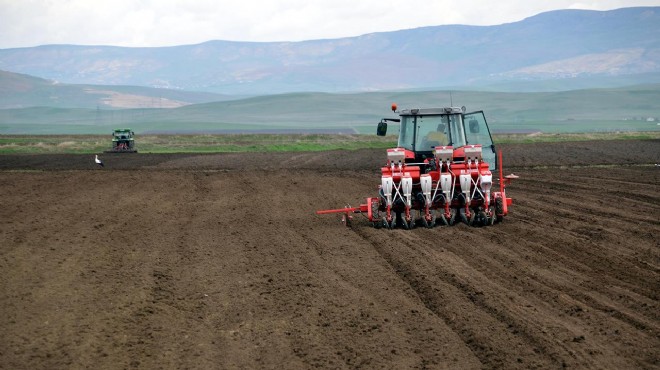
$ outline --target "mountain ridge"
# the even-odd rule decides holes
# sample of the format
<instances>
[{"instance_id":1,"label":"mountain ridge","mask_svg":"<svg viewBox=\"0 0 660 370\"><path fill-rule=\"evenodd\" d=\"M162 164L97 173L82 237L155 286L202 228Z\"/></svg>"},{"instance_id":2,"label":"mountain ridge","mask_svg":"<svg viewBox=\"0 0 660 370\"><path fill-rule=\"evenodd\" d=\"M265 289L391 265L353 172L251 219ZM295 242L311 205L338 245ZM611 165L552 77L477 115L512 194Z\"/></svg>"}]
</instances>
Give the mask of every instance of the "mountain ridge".
<instances>
[{"instance_id":1,"label":"mountain ridge","mask_svg":"<svg viewBox=\"0 0 660 370\"><path fill-rule=\"evenodd\" d=\"M660 25L660 7L634 7L607 11L559 10L539 14L520 21L491 26L448 25L423 27L406 30L371 33L355 37L288 42L243 42L212 40L197 44L146 48L133 48L110 46L48 45L26 48L0 49L0 69L37 76L71 84L128 85L220 93L252 95L305 91L341 92L431 88L447 86L463 86L477 88L494 83L563 80L569 84L585 78L604 79L614 76L660 75ZM640 77L638 82L650 82Z\"/></svg>"}]
</instances>

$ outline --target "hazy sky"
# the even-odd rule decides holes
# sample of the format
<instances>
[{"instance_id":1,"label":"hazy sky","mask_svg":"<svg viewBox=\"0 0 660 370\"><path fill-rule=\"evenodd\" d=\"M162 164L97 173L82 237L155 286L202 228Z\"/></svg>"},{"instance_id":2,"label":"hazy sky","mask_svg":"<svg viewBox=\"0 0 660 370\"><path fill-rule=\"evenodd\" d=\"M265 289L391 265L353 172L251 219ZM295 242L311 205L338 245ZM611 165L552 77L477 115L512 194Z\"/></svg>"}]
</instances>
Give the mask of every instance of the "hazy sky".
<instances>
[{"instance_id":1,"label":"hazy sky","mask_svg":"<svg viewBox=\"0 0 660 370\"><path fill-rule=\"evenodd\" d=\"M552 0L307 0L0 0L0 48L26 47L47 44L115 45L120 46L163 46L199 43L210 40L251 41L293 41L354 36L377 32L447 24L492 25L517 21L545 11L560 9L578 9L605 10L636 6L660 6L660 0L596 0L592 1Z\"/></svg>"}]
</instances>

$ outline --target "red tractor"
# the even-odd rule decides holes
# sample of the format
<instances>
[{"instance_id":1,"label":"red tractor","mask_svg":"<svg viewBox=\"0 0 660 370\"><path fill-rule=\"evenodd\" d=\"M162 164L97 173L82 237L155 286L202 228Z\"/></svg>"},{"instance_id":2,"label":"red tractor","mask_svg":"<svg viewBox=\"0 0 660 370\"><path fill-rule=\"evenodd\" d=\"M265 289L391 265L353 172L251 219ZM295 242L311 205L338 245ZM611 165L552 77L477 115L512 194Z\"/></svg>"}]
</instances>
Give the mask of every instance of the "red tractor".
<instances>
[{"instance_id":1,"label":"red tractor","mask_svg":"<svg viewBox=\"0 0 660 370\"><path fill-rule=\"evenodd\" d=\"M387 165L381 168L381 180L378 197L367 198L365 205L340 209L317 211L317 214L343 213L343 221L348 225L354 213L365 214L374 227L411 229L418 224L429 228L439 225L451 225L460 221L470 225L486 226L502 220L507 214L513 199L506 197L505 188L515 175L503 176L501 152L496 152L483 111L466 113L465 107L456 107L421 109L408 109L397 112L397 106L393 103L392 110L400 115L399 119L383 118L378 125L377 135L384 136L387 131L387 122L399 122L400 126L397 148L387 149ZM493 187L493 173L497 169L497 186Z\"/></svg>"}]
</instances>

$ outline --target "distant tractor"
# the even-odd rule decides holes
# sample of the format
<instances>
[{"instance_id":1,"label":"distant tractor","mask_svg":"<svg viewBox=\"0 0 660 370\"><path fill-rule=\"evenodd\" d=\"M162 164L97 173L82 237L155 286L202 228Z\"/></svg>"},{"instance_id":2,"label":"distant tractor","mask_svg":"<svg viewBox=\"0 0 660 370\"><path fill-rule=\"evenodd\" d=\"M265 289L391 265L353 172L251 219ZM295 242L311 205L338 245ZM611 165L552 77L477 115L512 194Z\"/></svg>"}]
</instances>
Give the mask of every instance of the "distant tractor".
<instances>
[{"instance_id":1,"label":"distant tractor","mask_svg":"<svg viewBox=\"0 0 660 370\"><path fill-rule=\"evenodd\" d=\"M108 153L137 153L134 140L134 132L129 128L123 128L119 129L115 129L112 134L112 148L104 152Z\"/></svg>"}]
</instances>

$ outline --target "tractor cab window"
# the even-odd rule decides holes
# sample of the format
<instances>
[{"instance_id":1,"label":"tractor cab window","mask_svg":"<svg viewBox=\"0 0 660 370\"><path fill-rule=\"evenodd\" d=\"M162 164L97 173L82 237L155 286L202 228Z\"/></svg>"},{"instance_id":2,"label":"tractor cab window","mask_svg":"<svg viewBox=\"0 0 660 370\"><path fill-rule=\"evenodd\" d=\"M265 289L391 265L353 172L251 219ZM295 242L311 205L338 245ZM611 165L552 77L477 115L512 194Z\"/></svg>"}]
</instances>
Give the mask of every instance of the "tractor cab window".
<instances>
[{"instance_id":1,"label":"tractor cab window","mask_svg":"<svg viewBox=\"0 0 660 370\"><path fill-rule=\"evenodd\" d=\"M484 161L489 163L491 170L496 169L496 155L491 135L484 115L482 111L479 111L465 114L465 131L467 140L467 144L480 144L482 147L482 154Z\"/></svg>"},{"instance_id":2,"label":"tractor cab window","mask_svg":"<svg viewBox=\"0 0 660 370\"><path fill-rule=\"evenodd\" d=\"M448 145L448 118L445 114L441 116L437 115L425 116L418 117L417 124L417 138L416 142L417 144L416 151L432 151L437 146L443 146Z\"/></svg>"},{"instance_id":3,"label":"tractor cab window","mask_svg":"<svg viewBox=\"0 0 660 370\"><path fill-rule=\"evenodd\" d=\"M415 125L415 116L402 116L401 118L400 133L398 142L398 146L409 150L413 150L414 137Z\"/></svg>"},{"instance_id":4,"label":"tractor cab window","mask_svg":"<svg viewBox=\"0 0 660 370\"><path fill-rule=\"evenodd\" d=\"M470 113L465 115L465 129L467 137L467 144L479 144L483 146L489 146L493 144L489 130L482 112L476 112L474 113Z\"/></svg>"},{"instance_id":5,"label":"tractor cab window","mask_svg":"<svg viewBox=\"0 0 660 370\"><path fill-rule=\"evenodd\" d=\"M449 128L449 141L448 145L455 147L460 147L466 145L466 140L462 117L460 114L451 114L445 116L448 122Z\"/></svg>"}]
</instances>

